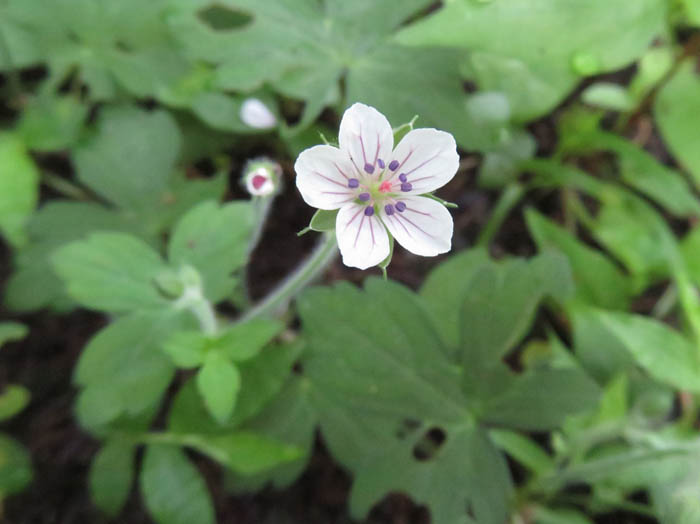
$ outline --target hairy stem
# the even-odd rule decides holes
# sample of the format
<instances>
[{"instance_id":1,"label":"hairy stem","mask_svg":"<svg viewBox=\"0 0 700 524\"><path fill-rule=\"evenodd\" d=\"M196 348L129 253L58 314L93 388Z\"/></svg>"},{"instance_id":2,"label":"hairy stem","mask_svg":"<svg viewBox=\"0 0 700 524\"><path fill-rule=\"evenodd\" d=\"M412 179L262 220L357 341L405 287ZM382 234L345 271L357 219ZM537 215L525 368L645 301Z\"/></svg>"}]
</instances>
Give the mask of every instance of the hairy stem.
<instances>
[{"instance_id":1,"label":"hairy stem","mask_svg":"<svg viewBox=\"0 0 700 524\"><path fill-rule=\"evenodd\" d=\"M287 306L288 302L321 273L334 259L337 254L335 235L332 231L324 234L311 255L285 280L259 303L241 317L241 322L260 316L274 316Z\"/></svg>"}]
</instances>

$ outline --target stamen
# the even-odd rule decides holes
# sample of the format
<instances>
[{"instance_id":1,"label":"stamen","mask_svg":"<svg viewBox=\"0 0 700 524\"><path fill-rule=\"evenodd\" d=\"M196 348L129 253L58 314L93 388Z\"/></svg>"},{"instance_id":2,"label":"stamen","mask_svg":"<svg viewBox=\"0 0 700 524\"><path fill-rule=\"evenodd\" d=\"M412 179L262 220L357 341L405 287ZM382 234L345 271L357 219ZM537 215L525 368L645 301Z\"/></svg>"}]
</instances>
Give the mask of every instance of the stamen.
<instances>
[{"instance_id":1,"label":"stamen","mask_svg":"<svg viewBox=\"0 0 700 524\"><path fill-rule=\"evenodd\" d=\"M364 171L369 174L373 174L375 167L374 169L374 165L367 163L365 163L364 167Z\"/></svg>"},{"instance_id":2,"label":"stamen","mask_svg":"<svg viewBox=\"0 0 700 524\"><path fill-rule=\"evenodd\" d=\"M370 200L370 194L368 193L360 193L358 196L359 200L365 202Z\"/></svg>"},{"instance_id":3,"label":"stamen","mask_svg":"<svg viewBox=\"0 0 700 524\"><path fill-rule=\"evenodd\" d=\"M364 213L365 216L369 217L373 216L374 212L374 208L373 206L369 206L365 208Z\"/></svg>"},{"instance_id":4,"label":"stamen","mask_svg":"<svg viewBox=\"0 0 700 524\"><path fill-rule=\"evenodd\" d=\"M401 184L401 191L404 192L408 192L412 190L412 184L407 182L405 182Z\"/></svg>"},{"instance_id":5,"label":"stamen","mask_svg":"<svg viewBox=\"0 0 700 524\"><path fill-rule=\"evenodd\" d=\"M351 188L355 188L359 187L359 180L355 178L352 178L348 180L348 187Z\"/></svg>"},{"instance_id":6,"label":"stamen","mask_svg":"<svg viewBox=\"0 0 700 524\"><path fill-rule=\"evenodd\" d=\"M398 212L402 212L406 209L406 205L404 202L400 201L395 204L395 207Z\"/></svg>"},{"instance_id":7,"label":"stamen","mask_svg":"<svg viewBox=\"0 0 700 524\"><path fill-rule=\"evenodd\" d=\"M407 175L405 173L401 173L398 178L399 178L400 181L404 183L407 182Z\"/></svg>"},{"instance_id":8,"label":"stamen","mask_svg":"<svg viewBox=\"0 0 700 524\"><path fill-rule=\"evenodd\" d=\"M377 164L379 165L380 169L384 169L385 168L385 164L383 160L380 158L377 159Z\"/></svg>"},{"instance_id":9,"label":"stamen","mask_svg":"<svg viewBox=\"0 0 700 524\"><path fill-rule=\"evenodd\" d=\"M394 207L392 204L389 204L385 205L384 209L387 215L390 216L394 214Z\"/></svg>"},{"instance_id":10,"label":"stamen","mask_svg":"<svg viewBox=\"0 0 700 524\"><path fill-rule=\"evenodd\" d=\"M391 171L395 171L399 166L399 162L396 160L392 160L389 164L389 166L388 166Z\"/></svg>"}]
</instances>

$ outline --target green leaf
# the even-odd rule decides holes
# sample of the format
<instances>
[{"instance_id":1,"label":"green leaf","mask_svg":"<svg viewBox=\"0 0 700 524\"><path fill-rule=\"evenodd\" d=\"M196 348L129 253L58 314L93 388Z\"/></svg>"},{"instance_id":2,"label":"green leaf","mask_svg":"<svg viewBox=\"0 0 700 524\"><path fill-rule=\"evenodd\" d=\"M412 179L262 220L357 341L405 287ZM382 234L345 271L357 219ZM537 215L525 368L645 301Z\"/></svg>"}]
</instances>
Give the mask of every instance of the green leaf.
<instances>
[{"instance_id":1,"label":"green leaf","mask_svg":"<svg viewBox=\"0 0 700 524\"><path fill-rule=\"evenodd\" d=\"M94 458L89 473L89 485L91 498L95 505L101 509L105 514L113 518L117 516L126 502L134 479L134 447L129 443L115 439L107 441Z\"/></svg>"},{"instance_id":2,"label":"green leaf","mask_svg":"<svg viewBox=\"0 0 700 524\"><path fill-rule=\"evenodd\" d=\"M417 114L420 118L421 127L435 127L453 133L458 144L475 149L486 149L498 142L498 136L482 132L479 125L469 113L461 110L467 102L458 70L459 61L462 55L455 50L423 48L406 49L402 46L388 44L363 57L349 73L347 79L347 102L361 101L378 108L386 115L390 122L406 122ZM402 89L388 88L401 84Z\"/></svg>"},{"instance_id":3,"label":"green leaf","mask_svg":"<svg viewBox=\"0 0 700 524\"><path fill-rule=\"evenodd\" d=\"M164 198L180 147L180 133L174 120L169 113L162 111L147 112L127 106L105 108L99 116L97 133L93 138L75 150L75 160L78 179L103 197L125 209L145 211Z\"/></svg>"},{"instance_id":4,"label":"green leaf","mask_svg":"<svg viewBox=\"0 0 700 524\"><path fill-rule=\"evenodd\" d=\"M484 423L533 431L542 431L559 427L568 415L592 409L596 406L600 392L595 382L579 369L538 369L516 377L504 391L488 400L483 407L482 418Z\"/></svg>"},{"instance_id":5,"label":"green leaf","mask_svg":"<svg viewBox=\"0 0 700 524\"><path fill-rule=\"evenodd\" d=\"M170 334L163 344L163 349L172 359L177 366L183 368L193 368L201 365L204 360L207 348L210 342L207 336L200 331L180 331Z\"/></svg>"},{"instance_id":6,"label":"green leaf","mask_svg":"<svg viewBox=\"0 0 700 524\"><path fill-rule=\"evenodd\" d=\"M565 97L583 76L616 70L630 63L643 53L655 37L665 32L664 22L666 3L661 0L644 0L633 3L617 0L612 4L607 0L593 0L582 3L575 0L511 0L505 5L500 2L475 2L471 0L454 0L433 14L409 26L398 34L399 42L413 46L458 46L469 50L469 75L482 90L503 92L508 96L514 116L519 121L528 120L548 112ZM628 28L624 39L618 38L621 25Z\"/></svg>"},{"instance_id":7,"label":"green leaf","mask_svg":"<svg viewBox=\"0 0 700 524\"><path fill-rule=\"evenodd\" d=\"M262 435L246 431L240 431L227 434L202 436L192 440L192 446L239 474L248 475L259 473L279 465L299 458L301 452L295 447L286 445Z\"/></svg>"},{"instance_id":8,"label":"green leaf","mask_svg":"<svg viewBox=\"0 0 700 524\"><path fill-rule=\"evenodd\" d=\"M272 401L267 404L264 410L246 423L246 428L295 446L301 453L300 457L296 460L255 475L235 475L230 478L231 487L238 492L258 491L268 483L272 483L276 488L285 488L293 482L304 472L313 452L318 415L312 403L310 385L306 379L293 377ZM238 409L234 417L238 416L243 409Z\"/></svg>"},{"instance_id":9,"label":"green leaf","mask_svg":"<svg viewBox=\"0 0 700 524\"><path fill-rule=\"evenodd\" d=\"M217 351L210 351L205 358L204 363L197 375L197 386L207 408L215 419L222 424L229 420L233 411L240 386L240 375L238 369L223 355Z\"/></svg>"},{"instance_id":10,"label":"green leaf","mask_svg":"<svg viewBox=\"0 0 700 524\"><path fill-rule=\"evenodd\" d=\"M651 48L642 56L637 65L637 72L630 83L629 90L630 93L638 102L660 83L673 67L675 59L674 52L671 45L656 46ZM689 0L692 2L697 2L697 0ZM696 5L700 6L700 2Z\"/></svg>"},{"instance_id":11,"label":"green leaf","mask_svg":"<svg viewBox=\"0 0 700 524\"><path fill-rule=\"evenodd\" d=\"M582 98L585 103L605 109L622 112L629 111L634 108L635 102L626 89L622 86L617 84L606 82L598 82L588 87L582 94Z\"/></svg>"},{"instance_id":12,"label":"green leaf","mask_svg":"<svg viewBox=\"0 0 700 524\"><path fill-rule=\"evenodd\" d=\"M74 242L58 249L53 256L54 268L65 283L70 296L88 308L112 312L126 312L136 310L159 310L167 307L169 303L159 292L155 285L155 279L166 267L159 254L138 238L123 233L93 233L86 240Z\"/></svg>"},{"instance_id":13,"label":"green leaf","mask_svg":"<svg viewBox=\"0 0 700 524\"><path fill-rule=\"evenodd\" d=\"M368 279L363 292L347 284L310 290L297 302L309 345L308 357L302 363L309 384L300 383L301 392L307 391L317 412L325 440L336 458L356 475L349 504L354 518L364 518L373 505L389 492L403 491L430 509L432 521L438 524L467 522L468 511L479 522L499 524L506 520L511 483L504 460L481 430L474 425L473 416L459 386L462 370L450 362L417 297L397 283ZM436 446L430 437L435 431L444 434L444 442ZM353 351L347 351L347 341L352 341Z\"/></svg>"},{"instance_id":14,"label":"green leaf","mask_svg":"<svg viewBox=\"0 0 700 524\"><path fill-rule=\"evenodd\" d=\"M76 96L58 96L51 94L40 94L27 105L18 124L17 132L30 149L40 151L54 151L68 148L76 144L83 129L83 124L88 114L88 106L80 102Z\"/></svg>"},{"instance_id":15,"label":"green leaf","mask_svg":"<svg viewBox=\"0 0 700 524\"><path fill-rule=\"evenodd\" d=\"M674 478L665 482L657 482L652 486L651 495L655 512L661 524L683 524L698 521L700 517L700 502L698 504L700 476L697 470L700 459L697 455L690 455L683 463L677 466L678 472Z\"/></svg>"},{"instance_id":16,"label":"green leaf","mask_svg":"<svg viewBox=\"0 0 700 524\"><path fill-rule=\"evenodd\" d=\"M284 329L284 325L280 322L275 320L263 318L258 318L238 323L220 333L213 345L229 358L236 362L245 361L257 355L262 348Z\"/></svg>"},{"instance_id":17,"label":"green leaf","mask_svg":"<svg viewBox=\"0 0 700 524\"><path fill-rule=\"evenodd\" d=\"M38 198L39 172L21 140L13 135L6 133L0 133L0 231L7 239L9 243L15 246L20 246L26 243L25 223L37 204Z\"/></svg>"},{"instance_id":18,"label":"green leaf","mask_svg":"<svg viewBox=\"0 0 700 524\"><path fill-rule=\"evenodd\" d=\"M291 368L299 353L299 344L278 346L274 345L268 347L255 357L238 365L241 381L241 385L232 419L226 424L222 425L212 420L207 411L202 398L199 394L194 380L186 382L176 396L170 411L168 426L170 431L180 433L218 433L234 427L260 412L278 393L289 377ZM279 439L285 436L279 434Z\"/></svg>"},{"instance_id":19,"label":"green leaf","mask_svg":"<svg viewBox=\"0 0 700 524\"><path fill-rule=\"evenodd\" d=\"M661 164L655 157L628 141L616 135L596 129L592 130L584 130L575 128L565 133L575 133L575 153L586 152L611 151L616 153L621 177L624 182L635 189L658 203L675 215L680 217L700 214L700 203L686 180L680 173ZM609 190L595 195L599 197L611 196Z\"/></svg>"},{"instance_id":20,"label":"green leaf","mask_svg":"<svg viewBox=\"0 0 700 524\"><path fill-rule=\"evenodd\" d=\"M5 386L4 390L0 396L0 421L10 418L24 409L29 402L30 398L30 393L25 387L10 384L10 385Z\"/></svg>"},{"instance_id":21,"label":"green leaf","mask_svg":"<svg viewBox=\"0 0 700 524\"><path fill-rule=\"evenodd\" d=\"M488 264L489 260L487 252L481 249L474 249L455 254L439 265L428 275L420 291L421 296L425 302L427 311L438 332L449 347L458 347L460 331L459 321L461 306L472 279L482 267Z\"/></svg>"},{"instance_id":22,"label":"green leaf","mask_svg":"<svg viewBox=\"0 0 700 524\"><path fill-rule=\"evenodd\" d=\"M662 135L666 144L682 166L691 174L697 188L700 184L700 151L697 147L695 136L697 117L700 113L700 78L695 71L695 62L688 58L673 76L661 89L655 98L654 115Z\"/></svg>"},{"instance_id":23,"label":"green leaf","mask_svg":"<svg viewBox=\"0 0 700 524\"><path fill-rule=\"evenodd\" d=\"M331 231L335 231L336 225L336 218L339 210L322 210L320 209L316 211L311 220L309 226L312 230L320 232Z\"/></svg>"},{"instance_id":24,"label":"green leaf","mask_svg":"<svg viewBox=\"0 0 700 524\"><path fill-rule=\"evenodd\" d=\"M675 237L665 221L653 207L643 200L625 191L607 194L601 203L600 210L594 221L589 224L597 240L623 263L629 271L634 290L641 291L651 283L667 276L670 271L670 261L675 257L676 245Z\"/></svg>"},{"instance_id":25,"label":"green leaf","mask_svg":"<svg viewBox=\"0 0 700 524\"><path fill-rule=\"evenodd\" d=\"M593 524L591 520L582 513L573 509L553 509L541 507L536 508L534 518L534 524Z\"/></svg>"},{"instance_id":26,"label":"green leaf","mask_svg":"<svg viewBox=\"0 0 700 524\"><path fill-rule=\"evenodd\" d=\"M167 334L178 329L191 327L193 321L188 317L174 314L157 316L142 314L132 314L118 319L96 334L84 349L77 366L74 378L75 383L83 388L77 400L77 411L80 422L89 428L94 428L115 419L121 414L136 415L145 411L158 403L174 374L174 369L167 356L158 347Z\"/></svg>"},{"instance_id":27,"label":"green leaf","mask_svg":"<svg viewBox=\"0 0 700 524\"><path fill-rule=\"evenodd\" d=\"M700 391L700 363L695 345L670 327L652 318L627 313L598 311L595 315L596 320L616 337L640 366L651 376L661 382L682 390Z\"/></svg>"},{"instance_id":28,"label":"green leaf","mask_svg":"<svg viewBox=\"0 0 700 524\"><path fill-rule=\"evenodd\" d=\"M494 263L486 266L473 277L470 285L463 294L458 324L461 330L459 349L459 358L474 386L481 382L480 371L496 364L511 350L530 327L537 307L545 296L553 296L561 303L570 296L572 289L571 272L566 258L558 253L545 253L527 262L520 260L512 260L500 266Z\"/></svg>"},{"instance_id":29,"label":"green leaf","mask_svg":"<svg viewBox=\"0 0 700 524\"><path fill-rule=\"evenodd\" d=\"M696 0L681 0L681 4L683 5L687 19L689 23L695 26L700 26L700 1Z\"/></svg>"},{"instance_id":30,"label":"green leaf","mask_svg":"<svg viewBox=\"0 0 700 524\"><path fill-rule=\"evenodd\" d=\"M24 325L17 322L0 322L0 347L1 347L8 342L18 341L24 338L28 333L28 328Z\"/></svg>"},{"instance_id":31,"label":"green leaf","mask_svg":"<svg viewBox=\"0 0 700 524\"><path fill-rule=\"evenodd\" d=\"M12 494L23 490L32 479L32 469L29 455L23 446L15 440L4 434L0 433L0 492L4 496Z\"/></svg>"},{"instance_id":32,"label":"green leaf","mask_svg":"<svg viewBox=\"0 0 700 524\"><path fill-rule=\"evenodd\" d=\"M478 130L459 108L463 107L466 99L458 69L461 52L444 49L407 49L392 42L391 35L404 21L430 4L429 0L389 0L378 2L364 0L340 8L338 3L278 2L261 3L251 0L243 0L235 5L252 17L252 22L244 27L226 31L216 31L197 18L194 8L170 17L169 24L190 56L216 64L214 86L226 90L257 86L267 83L280 94L305 101L305 108L296 127L303 128L311 124L326 106L337 104L340 98L339 80L344 77L347 90L346 104L361 101L379 108L394 123L406 122L418 113L424 126L440 128L453 133L459 143L476 149L493 141ZM397 84L403 86L401 90L394 89ZM253 65L258 63L264 63L265 67Z\"/></svg>"},{"instance_id":33,"label":"green leaf","mask_svg":"<svg viewBox=\"0 0 700 524\"><path fill-rule=\"evenodd\" d=\"M214 303L230 295L236 282L230 274L239 268L246 262L248 249L248 238L252 229L252 212L249 204L241 202L232 203L221 206L214 202L203 202L192 209L180 219L173 230L168 247L169 262L174 265L190 264L200 272L204 281L205 296Z\"/></svg>"},{"instance_id":34,"label":"green leaf","mask_svg":"<svg viewBox=\"0 0 700 524\"><path fill-rule=\"evenodd\" d=\"M6 302L11 309L19 311L35 310L50 305L58 309L64 309L75 304L65 293L64 284L56 274L50 262L51 253L59 246L82 238L91 232L99 230L133 232L138 234L137 226L125 217L97 204L91 203L56 200L48 203L38 210L31 218L28 224L30 243L22 248L17 255L15 264L17 268L9 280L6 291Z\"/></svg>"},{"instance_id":35,"label":"green leaf","mask_svg":"<svg viewBox=\"0 0 700 524\"><path fill-rule=\"evenodd\" d=\"M515 181L520 172L520 163L534 156L537 145L532 135L521 129L508 132L507 140L502 140L496 148L491 148L484 156L479 173L479 184L484 187L493 188L501 188L509 183Z\"/></svg>"},{"instance_id":36,"label":"green leaf","mask_svg":"<svg viewBox=\"0 0 700 524\"><path fill-rule=\"evenodd\" d=\"M600 322L595 310L587 307L570 307L569 311L573 327L574 351L578 360L587 371L600 383L604 384L609 382L615 376L634 367L634 361L624 345L611 333L610 329Z\"/></svg>"},{"instance_id":37,"label":"green leaf","mask_svg":"<svg viewBox=\"0 0 700 524\"><path fill-rule=\"evenodd\" d=\"M195 522L203 524L216 524L213 504L206 485L200 474L178 447L162 445L149 445L146 450L140 481L141 489L146 506L153 519L159 524L191 524Z\"/></svg>"},{"instance_id":38,"label":"green leaf","mask_svg":"<svg viewBox=\"0 0 700 524\"><path fill-rule=\"evenodd\" d=\"M540 475L553 470L555 467L555 462L545 450L529 438L521 435L512 431L497 429L493 429L489 431L489 438L500 448L537 475Z\"/></svg>"},{"instance_id":39,"label":"green leaf","mask_svg":"<svg viewBox=\"0 0 700 524\"><path fill-rule=\"evenodd\" d=\"M608 259L604 255L580 242L570 233L533 210L529 208L526 212L526 218L529 229L540 249L555 248L567 255L571 266L576 287L576 301L597 305L603 307L618 309L625 309L631 293L630 285L621 271Z\"/></svg>"},{"instance_id":40,"label":"green leaf","mask_svg":"<svg viewBox=\"0 0 700 524\"><path fill-rule=\"evenodd\" d=\"M425 417L433 420L450 421L463 419L466 413L458 381L459 373L445 357L446 353L417 297L401 285L372 278L367 281L364 292L345 283L328 289L318 288L308 291L297 301L304 325L304 331L309 337L311 357L304 366L318 388L324 390L332 389L335 396L342 396L351 405L368 409L393 413L402 412L411 417ZM348 341L352 341L353 351L344 351ZM313 358L318 353L320 358Z\"/></svg>"}]
</instances>

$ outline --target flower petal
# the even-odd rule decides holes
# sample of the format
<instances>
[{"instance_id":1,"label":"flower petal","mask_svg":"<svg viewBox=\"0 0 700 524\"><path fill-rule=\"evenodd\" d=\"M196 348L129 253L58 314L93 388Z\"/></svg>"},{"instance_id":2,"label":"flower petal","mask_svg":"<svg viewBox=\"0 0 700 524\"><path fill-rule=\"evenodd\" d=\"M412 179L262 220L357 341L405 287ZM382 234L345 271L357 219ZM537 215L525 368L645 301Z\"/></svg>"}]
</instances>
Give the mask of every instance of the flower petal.
<instances>
[{"instance_id":1,"label":"flower petal","mask_svg":"<svg viewBox=\"0 0 700 524\"><path fill-rule=\"evenodd\" d=\"M337 148L326 145L318 145L305 150L299 156L294 167L296 174L296 184L305 202L311 206L321 209L330 210L338 209L354 199L356 191L349 188L348 181L355 176L354 169L347 155Z\"/></svg>"},{"instance_id":2,"label":"flower petal","mask_svg":"<svg viewBox=\"0 0 700 524\"><path fill-rule=\"evenodd\" d=\"M396 184L400 183L398 177L404 173L406 181L412 188L404 193L410 195L416 195L431 192L441 187L453 178L459 167L459 156L456 150L456 144L453 136L446 132L428 128L411 130L401 141L394 151L391 160L398 161L398 166L387 179Z\"/></svg>"},{"instance_id":3,"label":"flower petal","mask_svg":"<svg viewBox=\"0 0 700 524\"><path fill-rule=\"evenodd\" d=\"M386 117L374 108L360 103L356 103L346 110L341 121L339 132L339 145L341 149L349 154L356 168L365 176L378 175L383 169L392 153L393 145L393 131Z\"/></svg>"},{"instance_id":4,"label":"flower petal","mask_svg":"<svg viewBox=\"0 0 700 524\"><path fill-rule=\"evenodd\" d=\"M336 219L336 233L339 247L342 257L343 263L347 266L363 269L375 266L387 258L390 252L389 238L384 226L376 214L367 217L364 212L367 206L352 203L340 209Z\"/></svg>"},{"instance_id":5,"label":"flower petal","mask_svg":"<svg viewBox=\"0 0 700 524\"><path fill-rule=\"evenodd\" d=\"M450 251L453 231L453 220L447 209L441 204L427 197L415 196L402 196L396 199L406 205L401 213L395 206L391 215L386 214L386 209L381 209L381 216L389 231L398 243L408 250L415 254L425 256L433 256Z\"/></svg>"}]
</instances>

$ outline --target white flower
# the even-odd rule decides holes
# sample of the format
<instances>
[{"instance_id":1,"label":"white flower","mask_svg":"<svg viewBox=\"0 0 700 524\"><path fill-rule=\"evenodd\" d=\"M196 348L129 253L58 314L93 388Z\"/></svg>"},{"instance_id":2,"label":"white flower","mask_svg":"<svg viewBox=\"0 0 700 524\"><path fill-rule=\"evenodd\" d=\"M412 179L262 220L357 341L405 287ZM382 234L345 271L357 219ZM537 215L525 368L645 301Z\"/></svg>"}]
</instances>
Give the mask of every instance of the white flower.
<instances>
[{"instance_id":1,"label":"white flower","mask_svg":"<svg viewBox=\"0 0 700 524\"><path fill-rule=\"evenodd\" d=\"M424 256L433 256L450 250L453 227L451 215L442 204L424 195L437 189L452 179L458 169L459 161L454 138L451 134L433 129L415 129L406 134L394 150L392 129L386 118L374 108L356 102L344 114L339 128L339 148L326 145L318 145L303 151L295 162L296 184L305 202L314 207L326 210L339 209L336 220L336 233L344 264L362 269L377 265L390 255L390 234L400 244L413 253Z\"/></svg>"},{"instance_id":2,"label":"white flower","mask_svg":"<svg viewBox=\"0 0 700 524\"><path fill-rule=\"evenodd\" d=\"M256 98L248 98L241 104L240 115L241 120L248 126L258 129L266 129L274 127L277 121L275 116L262 101Z\"/></svg>"}]
</instances>

